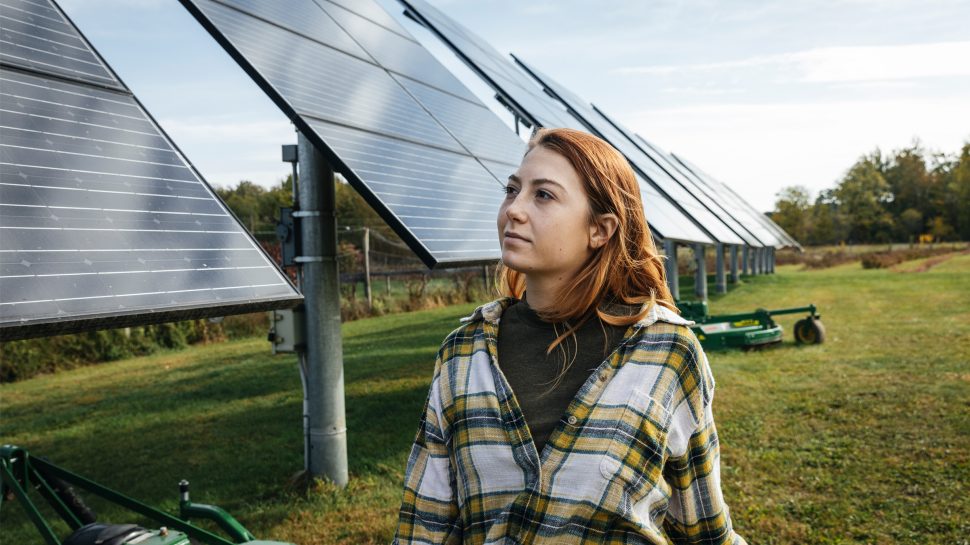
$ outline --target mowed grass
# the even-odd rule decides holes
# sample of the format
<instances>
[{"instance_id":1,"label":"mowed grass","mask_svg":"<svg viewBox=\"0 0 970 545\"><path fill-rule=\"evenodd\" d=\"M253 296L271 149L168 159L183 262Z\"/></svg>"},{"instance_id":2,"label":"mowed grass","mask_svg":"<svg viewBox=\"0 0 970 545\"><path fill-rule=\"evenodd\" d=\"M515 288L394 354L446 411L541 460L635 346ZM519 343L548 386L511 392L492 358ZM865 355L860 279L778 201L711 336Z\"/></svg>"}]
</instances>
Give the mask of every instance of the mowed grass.
<instances>
[{"instance_id":1,"label":"mowed grass","mask_svg":"<svg viewBox=\"0 0 970 545\"><path fill-rule=\"evenodd\" d=\"M797 316L783 317L787 340L779 347L757 352L711 352L709 356L717 382L715 406L721 441L723 488L737 529L751 544L962 544L970 531L970 289L970 254L940 262L925 272L862 269L858 262L820 271L797 271L798 266L779 267L776 275L747 278L727 294L711 296L712 313L818 304L829 338L822 346L796 347L789 332ZM351 483L345 490L321 483L304 497L289 486L290 477L302 468L301 389L294 356L269 356L267 343L260 339L214 345L90 367L0 387L0 441L19 444L68 468L157 506L175 509L178 479L192 480L193 500L223 505L259 537L308 545L389 543L393 532L404 469L440 341L474 304L357 321L343 326ZM5 501L0 519L0 543L39 543L18 505ZM137 520L102 507L105 521Z\"/></svg>"}]
</instances>

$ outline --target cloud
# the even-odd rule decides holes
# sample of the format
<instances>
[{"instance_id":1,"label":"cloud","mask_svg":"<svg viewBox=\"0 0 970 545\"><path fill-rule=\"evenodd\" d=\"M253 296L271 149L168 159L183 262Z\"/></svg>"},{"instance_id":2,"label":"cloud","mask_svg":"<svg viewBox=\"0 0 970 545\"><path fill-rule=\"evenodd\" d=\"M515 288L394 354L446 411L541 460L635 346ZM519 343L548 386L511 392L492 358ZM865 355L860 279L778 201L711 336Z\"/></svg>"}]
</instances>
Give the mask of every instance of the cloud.
<instances>
[{"instance_id":1,"label":"cloud","mask_svg":"<svg viewBox=\"0 0 970 545\"><path fill-rule=\"evenodd\" d=\"M834 83L918 79L917 78L970 76L970 63L966 62L970 55L970 41L900 45L836 47L818 48L796 52L756 56L743 59L701 64L620 67L613 72L621 74L669 75L690 72L704 73L751 69L766 69L776 71L796 81L816 83Z\"/></svg>"}]
</instances>

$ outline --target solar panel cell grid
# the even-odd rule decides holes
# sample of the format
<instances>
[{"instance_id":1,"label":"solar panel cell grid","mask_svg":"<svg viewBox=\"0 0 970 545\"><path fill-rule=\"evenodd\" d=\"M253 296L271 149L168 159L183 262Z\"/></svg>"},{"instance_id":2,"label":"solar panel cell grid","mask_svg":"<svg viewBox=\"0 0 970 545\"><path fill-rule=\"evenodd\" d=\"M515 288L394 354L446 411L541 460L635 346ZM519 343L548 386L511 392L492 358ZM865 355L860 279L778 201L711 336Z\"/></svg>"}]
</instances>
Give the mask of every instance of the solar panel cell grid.
<instances>
[{"instance_id":1,"label":"solar panel cell grid","mask_svg":"<svg viewBox=\"0 0 970 545\"><path fill-rule=\"evenodd\" d=\"M37 71L37 65L18 70L3 67L0 73L0 230L0 338L9 339L70 332L88 328L138 324L284 306L300 300L298 294L209 190L120 83L117 91L91 86L91 79L56 68L48 68L59 80ZM70 25L58 29L88 47Z\"/></svg>"},{"instance_id":2,"label":"solar panel cell grid","mask_svg":"<svg viewBox=\"0 0 970 545\"><path fill-rule=\"evenodd\" d=\"M122 86L88 47L58 9L48 2L23 0L3 0L0 5L0 61L39 71L121 89Z\"/></svg>"},{"instance_id":3,"label":"solar panel cell grid","mask_svg":"<svg viewBox=\"0 0 970 545\"><path fill-rule=\"evenodd\" d=\"M287 8L307 21L326 14L366 53L365 57L319 43L327 38L281 27L282 19L251 3L208 0L182 0L186 6L302 129L336 162L335 166L428 265L497 259L499 252L496 232L466 218L479 216L483 210L497 210L501 198L500 183L483 164L488 161L514 169L524 150L524 143L402 28L383 19L382 10L375 2L332 3L324 0L291 2ZM256 12L274 19L275 25L256 17ZM253 15L225 4L253 10Z\"/></svg>"}]
</instances>

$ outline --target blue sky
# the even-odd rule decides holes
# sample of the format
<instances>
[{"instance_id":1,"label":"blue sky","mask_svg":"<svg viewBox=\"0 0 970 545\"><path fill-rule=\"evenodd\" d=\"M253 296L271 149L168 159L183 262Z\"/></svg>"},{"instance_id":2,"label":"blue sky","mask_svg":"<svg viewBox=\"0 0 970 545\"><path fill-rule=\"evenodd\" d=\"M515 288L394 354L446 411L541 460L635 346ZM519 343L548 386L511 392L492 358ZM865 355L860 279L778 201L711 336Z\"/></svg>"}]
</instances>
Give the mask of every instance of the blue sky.
<instances>
[{"instance_id":1,"label":"blue sky","mask_svg":"<svg viewBox=\"0 0 970 545\"><path fill-rule=\"evenodd\" d=\"M729 184L759 209L770 210L776 193L784 186L799 184L816 191L832 186L857 157L878 147L887 150L905 147L918 137L929 149L953 154L970 135L970 2L951 0L871 0L771 2L695 0L521 1L429 0L503 52L513 52L663 148L682 155ZM288 120L186 11L175 0L61 0L64 9L212 185L231 185L244 178L270 186L290 171L280 160L279 144L296 142ZM404 19L406 26L488 103L492 94L427 33ZM395 0L378 0L399 14Z\"/></svg>"}]
</instances>

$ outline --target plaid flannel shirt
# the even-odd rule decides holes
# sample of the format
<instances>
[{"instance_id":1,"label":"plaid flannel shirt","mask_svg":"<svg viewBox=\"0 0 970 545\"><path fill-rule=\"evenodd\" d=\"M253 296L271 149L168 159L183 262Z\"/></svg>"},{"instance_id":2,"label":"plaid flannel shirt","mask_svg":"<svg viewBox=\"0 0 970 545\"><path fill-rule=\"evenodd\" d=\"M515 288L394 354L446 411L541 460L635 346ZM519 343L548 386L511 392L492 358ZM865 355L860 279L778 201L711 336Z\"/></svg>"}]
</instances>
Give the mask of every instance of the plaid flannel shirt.
<instances>
[{"instance_id":1,"label":"plaid flannel shirt","mask_svg":"<svg viewBox=\"0 0 970 545\"><path fill-rule=\"evenodd\" d=\"M720 485L718 440L711 411L714 383L708 362L686 319L656 304L647 316L630 328L617 349L590 375L570 404L541 454L537 452L517 401L497 362L498 321L511 299L505 298L480 307L445 339L436 360L433 378L422 419L407 465L398 526L393 544L673 544L746 545L733 530Z\"/></svg>"}]
</instances>

